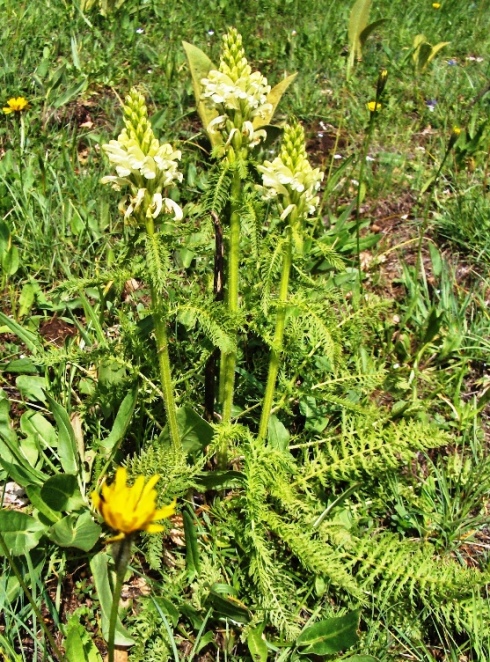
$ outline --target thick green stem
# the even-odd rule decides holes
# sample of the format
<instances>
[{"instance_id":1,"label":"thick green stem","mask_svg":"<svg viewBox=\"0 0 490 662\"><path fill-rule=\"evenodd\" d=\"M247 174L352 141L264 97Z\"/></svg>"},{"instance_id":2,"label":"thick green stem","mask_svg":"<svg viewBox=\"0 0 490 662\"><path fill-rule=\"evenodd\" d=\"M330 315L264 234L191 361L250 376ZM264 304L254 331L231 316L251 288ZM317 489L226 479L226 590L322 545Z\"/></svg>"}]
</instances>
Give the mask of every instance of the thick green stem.
<instances>
[{"instance_id":1,"label":"thick green stem","mask_svg":"<svg viewBox=\"0 0 490 662\"><path fill-rule=\"evenodd\" d=\"M268 429L268 425L272 407L283 347L283 342L287 305L289 281L292 262L292 234L290 226L288 229L288 235L284 249L281 279L275 330L270 359L268 375L264 399L259 428L258 438L262 441L266 440Z\"/></svg>"},{"instance_id":2,"label":"thick green stem","mask_svg":"<svg viewBox=\"0 0 490 662\"><path fill-rule=\"evenodd\" d=\"M166 321L164 317L160 300L160 294L156 285L161 279L154 273L155 267L154 255L151 260L147 258L147 262L150 273L152 306L153 312L153 318L161 385L164 396L164 405L172 444L177 448L181 446L180 435L177 420L177 415L172 378L167 336ZM145 219L147 233L151 243L155 246L156 239L153 220L152 217Z\"/></svg>"},{"instance_id":3,"label":"thick green stem","mask_svg":"<svg viewBox=\"0 0 490 662\"><path fill-rule=\"evenodd\" d=\"M54 640L53 636L45 622L44 618L39 608L33 598L31 593L20 572L9 550L2 534L0 532L0 547L17 579L32 609L35 614L40 625L44 632L53 652L60 661L64 660L65 658L56 644Z\"/></svg>"},{"instance_id":4,"label":"thick green stem","mask_svg":"<svg viewBox=\"0 0 490 662\"><path fill-rule=\"evenodd\" d=\"M231 197L231 212L230 219L227 282L227 300L228 312L232 320L236 317L239 307L239 277L240 217L239 208L241 189L241 180L238 170L235 170L232 184ZM237 355L235 350L222 356L223 366L222 374L223 382L223 400L222 419L224 423L230 423L233 402L235 373Z\"/></svg>"},{"instance_id":5,"label":"thick green stem","mask_svg":"<svg viewBox=\"0 0 490 662\"><path fill-rule=\"evenodd\" d=\"M115 656L115 634L117 622L119 603L124 579L131 555L131 536L125 536L122 541L114 544L114 559L116 570L116 580L113 593L113 598L110 616L108 639L108 662L114 662Z\"/></svg>"}]
</instances>

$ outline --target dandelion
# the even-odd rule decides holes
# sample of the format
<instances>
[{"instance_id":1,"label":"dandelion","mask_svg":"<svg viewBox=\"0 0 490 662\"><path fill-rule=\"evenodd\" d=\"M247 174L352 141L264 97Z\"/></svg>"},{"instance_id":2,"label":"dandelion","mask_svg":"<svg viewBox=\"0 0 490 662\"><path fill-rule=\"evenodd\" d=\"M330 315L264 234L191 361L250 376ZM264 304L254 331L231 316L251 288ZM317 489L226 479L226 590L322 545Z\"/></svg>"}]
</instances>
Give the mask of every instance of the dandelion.
<instances>
[{"instance_id":1,"label":"dandelion","mask_svg":"<svg viewBox=\"0 0 490 662\"><path fill-rule=\"evenodd\" d=\"M367 109L372 113L377 112L382 108L382 104L376 101L371 101L366 104Z\"/></svg>"},{"instance_id":2,"label":"dandelion","mask_svg":"<svg viewBox=\"0 0 490 662\"><path fill-rule=\"evenodd\" d=\"M432 3L432 5L433 9L437 9L436 10L440 9L441 5L441 3L436 2Z\"/></svg>"},{"instance_id":3,"label":"dandelion","mask_svg":"<svg viewBox=\"0 0 490 662\"><path fill-rule=\"evenodd\" d=\"M109 485L103 484L100 493L96 491L91 494L94 507L113 530L119 532L110 542L121 540L138 531L145 531L149 533L156 533L164 530L164 526L155 522L168 518L175 513L175 500L170 504L161 508L156 507L157 491L153 488L161 476L156 475L150 478L146 484L144 476L139 476L133 486L127 486L127 470L123 467L118 467L114 481Z\"/></svg>"},{"instance_id":4,"label":"dandelion","mask_svg":"<svg viewBox=\"0 0 490 662\"><path fill-rule=\"evenodd\" d=\"M17 97L15 98L10 98L7 102L7 106L2 108L5 114L17 113L21 113L27 109L29 104L28 100L23 97Z\"/></svg>"}]
</instances>

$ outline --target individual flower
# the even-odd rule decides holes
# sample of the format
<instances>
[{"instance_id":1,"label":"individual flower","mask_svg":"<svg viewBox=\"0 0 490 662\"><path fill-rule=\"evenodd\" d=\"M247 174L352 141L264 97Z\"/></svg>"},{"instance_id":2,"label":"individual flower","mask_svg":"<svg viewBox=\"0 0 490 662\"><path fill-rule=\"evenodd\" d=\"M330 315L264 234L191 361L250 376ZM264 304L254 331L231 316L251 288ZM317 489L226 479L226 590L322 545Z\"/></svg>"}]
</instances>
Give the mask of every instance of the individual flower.
<instances>
[{"instance_id":1,"label":"individual flower","mask_svg":"<svg viewBox=\"0 0 490 662\"><path fill-rule=\"evenodd\" d=\"M432 8L437 10L440 9L441 5L441 3L435 2L433 3L432 4Z\"/></svg>"},{"instance_id":2,"label":"individual flower","mask_svg":"<svg viewBox=\"0 0 490 662\"><path fill-rule=\"evenodd\" d=\"M226 146L232 144L236 149L242 146L253 147L266 137L265 130L255 131L250 127L255 116L265 120L272 112L272 105L266 100L271 88L264 76L258 71L253 72L246 59L241 36L233 27L223 38L223 47L219 69L211 69L205 78L201 79L202 90L201 95L207 106L216 110L219 115L206 127L209 132L219 131L222 135Z\"/></svg>"},{"instance_id":3,"label":"individual flower","mask_svg":"<svg viewBox=\"0 0 490 662\"><path fill-rule=\"evenodd\" d=\"M317 168L312 168L308 160L305 147L305 139L303 127L298 124L293 125L286 125L284 133L280 155L272 161L264 161L264 164L257 167L262 176L263 185L258 187L264 199L277 198L282 219L286 218L291 214L298 218L314 213L319 201L318 193L324 174Z\"/></svg>"},{"instance_id":4,"label":"individual flower","mask_svg":"<svg viewBox=\"0 0 490 662\"><path fill-rule=\"evenodd\" d=\"M125 127L116 140L112 140L102 146L110 161L115 167L117 176L111 175L102 178L102 183L111 183L118 190L127 185L131 191L131 201L125 212L125 219L140 211L148 217L156 218L163 211L173 214L176 220L180 220L183 216L181 208L172 200L162 196L162 190L182 181L183 175L178 170L178 162L181 158L181 152L168 143L161 144L155 136L148 119L146 105L143 97L134 87L126 98L124 107L125 119Z\"/></svg>"},{"instance_id":5,"label":"individual flower","mask_svg":"<svg viewBox=\"0 0 490 662\"><path fill-rule=\"evenodd\" d=\"M100 492L94 491L91 496L94 507L113 530L120 533L110 541L120 540L138 531L145 531L149 533L156 533L164 530L164 526L155 522L168 518L175 513L175 499L171 504L158 509L156 505L157 491L153 488L161 476L156 475L150 478L145 484L145 476L139 476L131 487L127 485L127 470L123 467L118 467L114 481L109 486L104 482Z\"/></svg>"},{"instance_id":6,"label":"individual flower","mask_svg":"<svg viewBox=\"0 0 490 662\"><path fill-rule=\"evenodd\" d=\"M367 109L372 113L377 112L382 108L382 104L380 102L376 101L371 101L366 104Z\"/></svg>"},{"instance_id":7,"label":"individual flower","mask_svg":"<svg viewBox=\"0 0 490 662\"><path fill-rule=\"evenodd\" d=\"M16 113L20 113L24 111L28 108L29 102L23 97L16 97L14 98L10 98L7 102L7 106L3 108L3 112L6 114Z\"/></svg>"}]
</instances>

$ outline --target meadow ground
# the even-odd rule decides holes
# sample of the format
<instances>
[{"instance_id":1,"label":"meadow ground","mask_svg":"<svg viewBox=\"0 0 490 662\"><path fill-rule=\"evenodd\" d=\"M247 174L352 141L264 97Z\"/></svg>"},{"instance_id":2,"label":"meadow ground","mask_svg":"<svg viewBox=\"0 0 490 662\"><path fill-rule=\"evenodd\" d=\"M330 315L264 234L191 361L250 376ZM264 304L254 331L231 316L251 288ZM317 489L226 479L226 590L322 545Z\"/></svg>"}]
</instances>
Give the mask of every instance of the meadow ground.
<instances>
[{"instance_id":1,"label":"meadow ground","mask_svg":"<svg viewBox=\"0 0 490 662\"><path fill-rule=\"evenodd\" d=\"M110 629L115 630L116 659L133 661L292 660L462 662L490 660L490 604L487 598L490 502L489 401L490 298L490 2L379 0L345 0L166 0L47 0L43 2L0 0L1 115L0 120L0 543L0 654L5 661L64 659L71 662L113 659ZM219 86L196 111L196 89L220 61L224 34L229 34L229 59L240 51L232 25L241 34L247 59L274 86L298 71L272 115L254 91L260 112L226 106L237 90ZM143 159L102 149L123 130L124 105ZM169 149L148 176L144 137L151 133ZM155 495L141 485L159 474ZM116 190L100 180L113 175L119 166ZM304 127L307 163L297 122ZM150 122L145 117L138 94L145 98ZM123 542L106 542L119 531Z\"/></svg>"}]
</instances>

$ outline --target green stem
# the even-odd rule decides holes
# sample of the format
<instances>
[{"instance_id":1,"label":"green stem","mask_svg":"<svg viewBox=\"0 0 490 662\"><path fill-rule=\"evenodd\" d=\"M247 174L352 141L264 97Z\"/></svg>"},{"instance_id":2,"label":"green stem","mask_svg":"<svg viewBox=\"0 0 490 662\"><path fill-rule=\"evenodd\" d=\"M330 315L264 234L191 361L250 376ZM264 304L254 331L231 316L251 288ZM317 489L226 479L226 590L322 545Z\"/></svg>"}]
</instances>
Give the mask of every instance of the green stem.
<instances>
[{"instance_id":1,"label":"green stem","mask_svg":"<svg viewBox=\"0 0 490 662\"><path fill-rule=\"evenodd\" d=\"M229 238L227 285L227 303L229 316L234 323L239 309L239 272L240 222L239 205L241 189L241 181L239 173L235 168L231 191L231 208ZM231 418L234 390L235 373L237 354L235 350L222 356L224 364L222 373L223 379L223 400L222 417L223 423L229 423Z\"/></svg>"},{"instance_id":2,"label":"green stem","mask_svg":"<svg viewBox=\"0 0 490 662\"><path fill-rule=\"evenodd\" d=\"M177 415L172 378L166 324L161 305L159 292L156 286L160 279L153 273L154 269L154 260L147 257L147 263L150 273L150 284L153 314L153 318L161 385L164 396L164 405L168 423L171 442L178 449L181 445L180 435L177 420ZM145 223L147 232L150 242L154 243L156 238L153 219L151 217L145 219Z\"/></svg>"},{"instance_id":3,"label":"green stem","mask_svg":"<svg viewBox=\"0 0 490 662\"><path fill-rule=\"evenodd\" d=\"M115 636L118 614L119 603L124 579L131 555L131 535L124 537L122 541L114 544L114 559L116 570L116 582L114 587L112 604L110 616L108 639L108 662L114 662L115 656Z\"/></svg>"},{"instance_id":4,"label":"green stem","mask_svg":"<svg viewBox=\"0 0 490 662\"><path fill-rule=\"evenodd\" d=\"M362 199L365 165L366 159L372 136L374 124L374 118L376 111L370 113L370 118L368 128L368 132L364 144L361 156L358 187L356 203L356 247L358 268L359 286L359 290L362 295L363 290L361 265L360 248L360 208ZM377 98L375 103L378 103Z\"/></svg>"},{"instance_id":5,"label":"green stem","mask_svg":"<svg viewBox=\"0 0 490 662\"><path fill-rule=\"evenodd\" d=\"M30 605L37 618L40 625L43 630L48 641L52 649L56 656L60 661L65 659L57 645L47 625L41 612L35 602L30 591L25 582L6 544L2 533L0 533L0 546L12 569Z\"/></svg>"},{"instance_id":6,"label":"green stem","mask_svg":"<svg viewBox=\"0 0 490 662\"><path fill-rule=\"evenodd\" d=\"M266 440L268 429L268 425L271 412L283 346L284 333L287 305L289 281L292 262L292 234L291 227L288 227L288 234L285 245L280 286L276 324L270 358L268 375L259 428L258 438L262 441Z\"/></svg>"}]
</instances>

